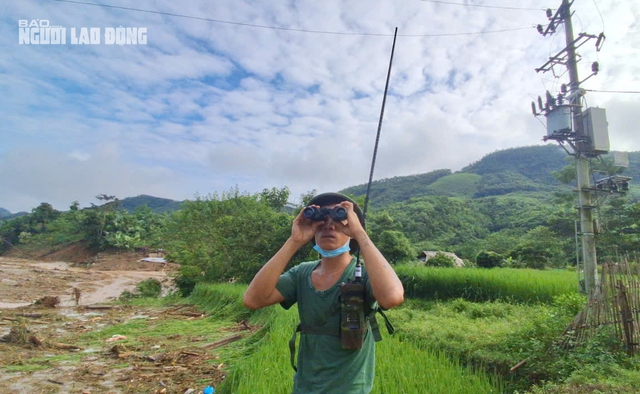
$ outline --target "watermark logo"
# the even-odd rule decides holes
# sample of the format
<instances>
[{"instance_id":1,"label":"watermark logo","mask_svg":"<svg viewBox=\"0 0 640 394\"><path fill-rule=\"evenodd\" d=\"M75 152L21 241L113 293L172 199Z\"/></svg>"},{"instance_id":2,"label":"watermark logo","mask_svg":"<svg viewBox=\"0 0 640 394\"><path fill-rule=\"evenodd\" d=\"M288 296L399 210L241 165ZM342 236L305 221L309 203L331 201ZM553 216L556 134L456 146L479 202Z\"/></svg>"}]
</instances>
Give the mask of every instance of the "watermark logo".
<instances>
[{"instance_id":1,"label":"watermark logo","mask_svg":"<svg viewBox=\"0 0 640 394\"><path fill-rule=\"evenodd\" d=\"M103 28L97 27L73 27L69 28L60 26L52 26L49 20L41 19L33 20L18 20L18 40L19 45L102 45L147 45L147 27L107 27Z\"/></svg>"}]
</instances>

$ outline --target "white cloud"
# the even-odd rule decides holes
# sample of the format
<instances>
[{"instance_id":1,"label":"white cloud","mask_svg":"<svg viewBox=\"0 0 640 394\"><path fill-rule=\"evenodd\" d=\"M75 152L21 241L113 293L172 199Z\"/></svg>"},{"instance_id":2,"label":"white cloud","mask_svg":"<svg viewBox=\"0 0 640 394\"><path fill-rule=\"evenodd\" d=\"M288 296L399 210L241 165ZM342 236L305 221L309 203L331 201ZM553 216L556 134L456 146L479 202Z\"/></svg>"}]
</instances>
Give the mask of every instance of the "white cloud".
<instances>
[{"instance_id":1,"label":"white cloud","mask_svg":"<svg viewBox=\"0 0 640 394\"><path fill-rule=\"evenodd\" d=\"M556 92L568 77L533 71L564 46L563 33L544 38L530 26L547 21L543 12L455 6L413 0L391 1L297 1L293 3L233 1L139 1L136 8L249 24L315 31L370 33L387 35L323 34L275 30L71 3L33 0L7 3L6 17L0 23L0 43L5 50L0 56L0 180L0 207L26 211L45 200L63 209L75 199L86 205L99 192L125 197L143 193L181 199L237 187L253 192L266 188L288 186L294 197L312 189L333 190L367 182L380 111L394 28L399 29L374 179L420 173L445 168L457 170L495 150L540 143L545 130L530 112L530 101L548 89ZM640 95L595 92L599 90L639 90L640 58L640 4L632 0L600 0L607 38L601 52L595 52L592 41L581 48L580 76L586 78L592 61L600 61L601 72L586 82L588 105L607 108L612 150L640 150L636 127L640 122ZM148 27L148 46L29 46L17 44L17 20L41 18L66 27ZM598 35L603 24L594 3L574 4L574 29ZM487 0L478 4L540 9L538 1ZM500 33L430 37L413 36L521 28L527 29ZM110 5L130 7L126 0L111 0Z\"/></svg>"}]
</instances>

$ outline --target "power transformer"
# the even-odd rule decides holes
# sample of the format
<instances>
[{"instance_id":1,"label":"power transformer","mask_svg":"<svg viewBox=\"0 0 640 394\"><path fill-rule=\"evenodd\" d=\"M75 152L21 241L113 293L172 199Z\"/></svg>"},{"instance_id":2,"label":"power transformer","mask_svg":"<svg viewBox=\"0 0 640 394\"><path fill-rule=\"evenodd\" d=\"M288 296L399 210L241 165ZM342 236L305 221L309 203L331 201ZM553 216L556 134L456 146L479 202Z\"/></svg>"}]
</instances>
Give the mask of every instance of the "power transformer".
<instances>
[{"instance_id":1,"label":"power transformer","mask_svg":"<svg viewBox=\"0 0 640 394\"><path fill-rule=\"evenodd\" d=\"M571 107L568 105L561 105L556 107L551 110L546 114L547 126L547 136L550 137L571 132L572 130Z\"/></svg>"},{"instance_id":2,"label":"power transformer","mask_svg":"<svg viewBox=\"0 0 640 394\"><path fill-rule=\"evenodd\" d=\"M608 129L608 123L606 119L606 111L602 108L589 108L582 113L582 120L583 130L588 139L586 147L589 152L596 155L608 153L610 148Z\"/></svg>"}]
</instances>

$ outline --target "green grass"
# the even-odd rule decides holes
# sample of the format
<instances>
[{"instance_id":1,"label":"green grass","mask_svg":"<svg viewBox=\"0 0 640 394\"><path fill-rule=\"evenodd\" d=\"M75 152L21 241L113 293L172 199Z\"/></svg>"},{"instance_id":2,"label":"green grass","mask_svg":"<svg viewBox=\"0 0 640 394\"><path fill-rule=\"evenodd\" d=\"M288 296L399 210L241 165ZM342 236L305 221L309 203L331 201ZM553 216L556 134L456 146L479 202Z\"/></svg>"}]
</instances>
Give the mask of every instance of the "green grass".
<instances>
[{"instance_id":1,"label":"green grass","mask_svg":"<svg viewBox=\"0 0 640 394\"><path fill-rule=\"evenodd\" d=\"M402 341L387 335L385 339L377 344L376 360L377 370L373 393L468 393L500 393L500 384L492 383L486 375L474 371L446 358L442 352L431 351L420 348L410 339ZM243 354L235 360L229 375L222 386L216 388L217 392L224 394L264 393L287 394L292 390L293 369L291 368L288 342L298 321L298 316L296 307L286 311L278 306L272 306L251 314L251 321L255 324L261 324L262 328L254 337L253 342L248 342ZM196 302L204 309L216 309L226 311L219 316L245 316L247 310L241 306L241 297L246 287L234 285L199 285L190 300Z\"/></svg>"},{"instance_id":2,"label":"green grass","mask_svg":"<svg viewBox=\"0 0 640 394\"><path fill-rule=\"evenodd\" d=\"M34 372L51 368L51 365L47 363L35 364L29 361L24 364L20 365L13 365L7 366L2 368L3 371L7 373L16 372Z\"/></svg>"},{"instance_id":3,"label":"green grass","mask_svg":"<svg viewBox=\"0 0 640 394\"><path fill-rule=\"evenodd\" d=\"M401 341L395 337L387 337L377 344L376 355L376 376L372 393L379 394L413 393L428 394L446 393L450 394L489 393L500 393L502 389L499 380L494 378L493 381L485 374L465 367L448 357L442 352L424 349L419 347L416 342L409 340Z\"/></svg>"},{"instance_id":4,"label":"green grass","mask_svg":"<svg viewBox=\"0 0 640 394\"><path fill-rule=\"evenodd\" d=\"M287 394L291 392L293 385L293 370L290 364L290 355L288 343L298 322L297 309L292 307L288 312L277 306L267 307L268 314L263 312L264 324L262 332L257 334L258 339L248 351L246 356L238 361L220 390L221 394L229 393L238 394L260 393Z\"/></svg>"},{"instance_id":5,"label":"green grass","mask_svg":"<svg viewBox=\"0 0 640 394\"><path fill-rule=\"evenodd\" d=\"M400 340L412 342L422 349L442 352L452 359L457 360L466 365L503 377L503 382L512 392L516 389L523 390L541 379L558 378L556 367L551 365L554 354L549 352L555 342L585 301L583 297L575 295L557 297L552 305L544 304L516 304L500 301L476 303L461 299L442 301L406 300L403 305L387 312L396 327L396 335ZM524 359L528 360L527 365L514 373L509 373L509 369Z\"/></svg>"},{"instance_id":6,"label":"green grass","mask_svg":"<svg viewBox=\"0 0 640 394\"><path fill-rule=\"evenodd\" d=\"M192 320L161 320L137 319L124 323L107 327L103 329L84 334L78 337L76 342L81 346L89 346L98 344L102 346L105 340L115 335L123 335L128 337L117 342L126 345L136 345L141 343L140 339L150 340L157 338L164 341L166 337L173 336L181 337L186 336L200 336L202 340L209 341L220 339L224 334L219 332L220 329L234 325L234 322L226 321L221 321L214 317Z\"/></svg>"},{"instance_id":7,"label":"green grass","mask_svg":"<svg viewBox=\"0 0 640 394\"><path fill-rule=\"evenodd\" d=\"M511 302L538 303L551 303L555 297L565 294L578 294L576 273L567 271L545 271L525 269L512 269L504 268L482 269L436 268L420 266L398 265L395 270L403 283L406 297L434 300L445 300L463 298L472 301L486 301L501 300Z\"/></svg>"},{"instance_id":8,"label":"green grass","mask_svg":"<svg viewBox=\"0 0 640 394\"><path fill-rule=\"evenodd\" d=\"M78 363L82 357L82 354L74 353L72 354L50 355L46 356L29 358L20 360L18 364L3 366L2 370L6 372L32 372L51 368L54 365L58 365L64 363Z\"/></svg>"}]
</instances>

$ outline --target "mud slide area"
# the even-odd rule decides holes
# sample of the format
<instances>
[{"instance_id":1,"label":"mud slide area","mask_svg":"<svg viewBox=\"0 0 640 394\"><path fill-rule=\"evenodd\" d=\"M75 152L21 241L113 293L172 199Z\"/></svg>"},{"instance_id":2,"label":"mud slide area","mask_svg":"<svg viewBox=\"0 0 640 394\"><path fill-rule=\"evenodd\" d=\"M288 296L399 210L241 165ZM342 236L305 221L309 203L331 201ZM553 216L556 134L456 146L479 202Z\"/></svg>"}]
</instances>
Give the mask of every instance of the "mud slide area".
<instances>
[{"instance_id":1,"label":"mud slide area","mask_svg":"<svg viewBox=\"0 0 640 394\"><path fill-rule=\"evenodd\" d=\"M54 262L38 261L24 259L0 257L0 309L7 308L13 308L30 305L46 296L59 297L61 306L89 305L108 301L118 297L125 291L130 291L134 289L136 284L146 279L152 278L167 282L167 267L163 264L151 263L141 266L138 261L132 261L128 268L122 260L118 265L113 264L110 268L116 268L116 270L111 270L104 266L74 267L70 263L58 261ZM76 305L77 292L79 290L79 298Z\"/></svg>"},{"instance_id":2,"label":"mud slide area","mask_svg":"<svg viewBox=\"0 0 640 394\"><path fill-rule=\"evenodd\" d=\"M214 321L213 325L204 313L187 304L147 307L108 303L126 291L132 291L139 282L150 278L159 279L166 293L171 284L171 275L177 266L170 264L140 262L140 256L120 256L94 258L90 264L79 265L61 261L47 261L0 257L0 393L7 393L193 393L207 385L221 383L226 373L215 349L247 336L251 327L232 322L226 327ZM49 307L41 301L46 298L57 299L56 304Z\"/></svg>"}]
</instances>

